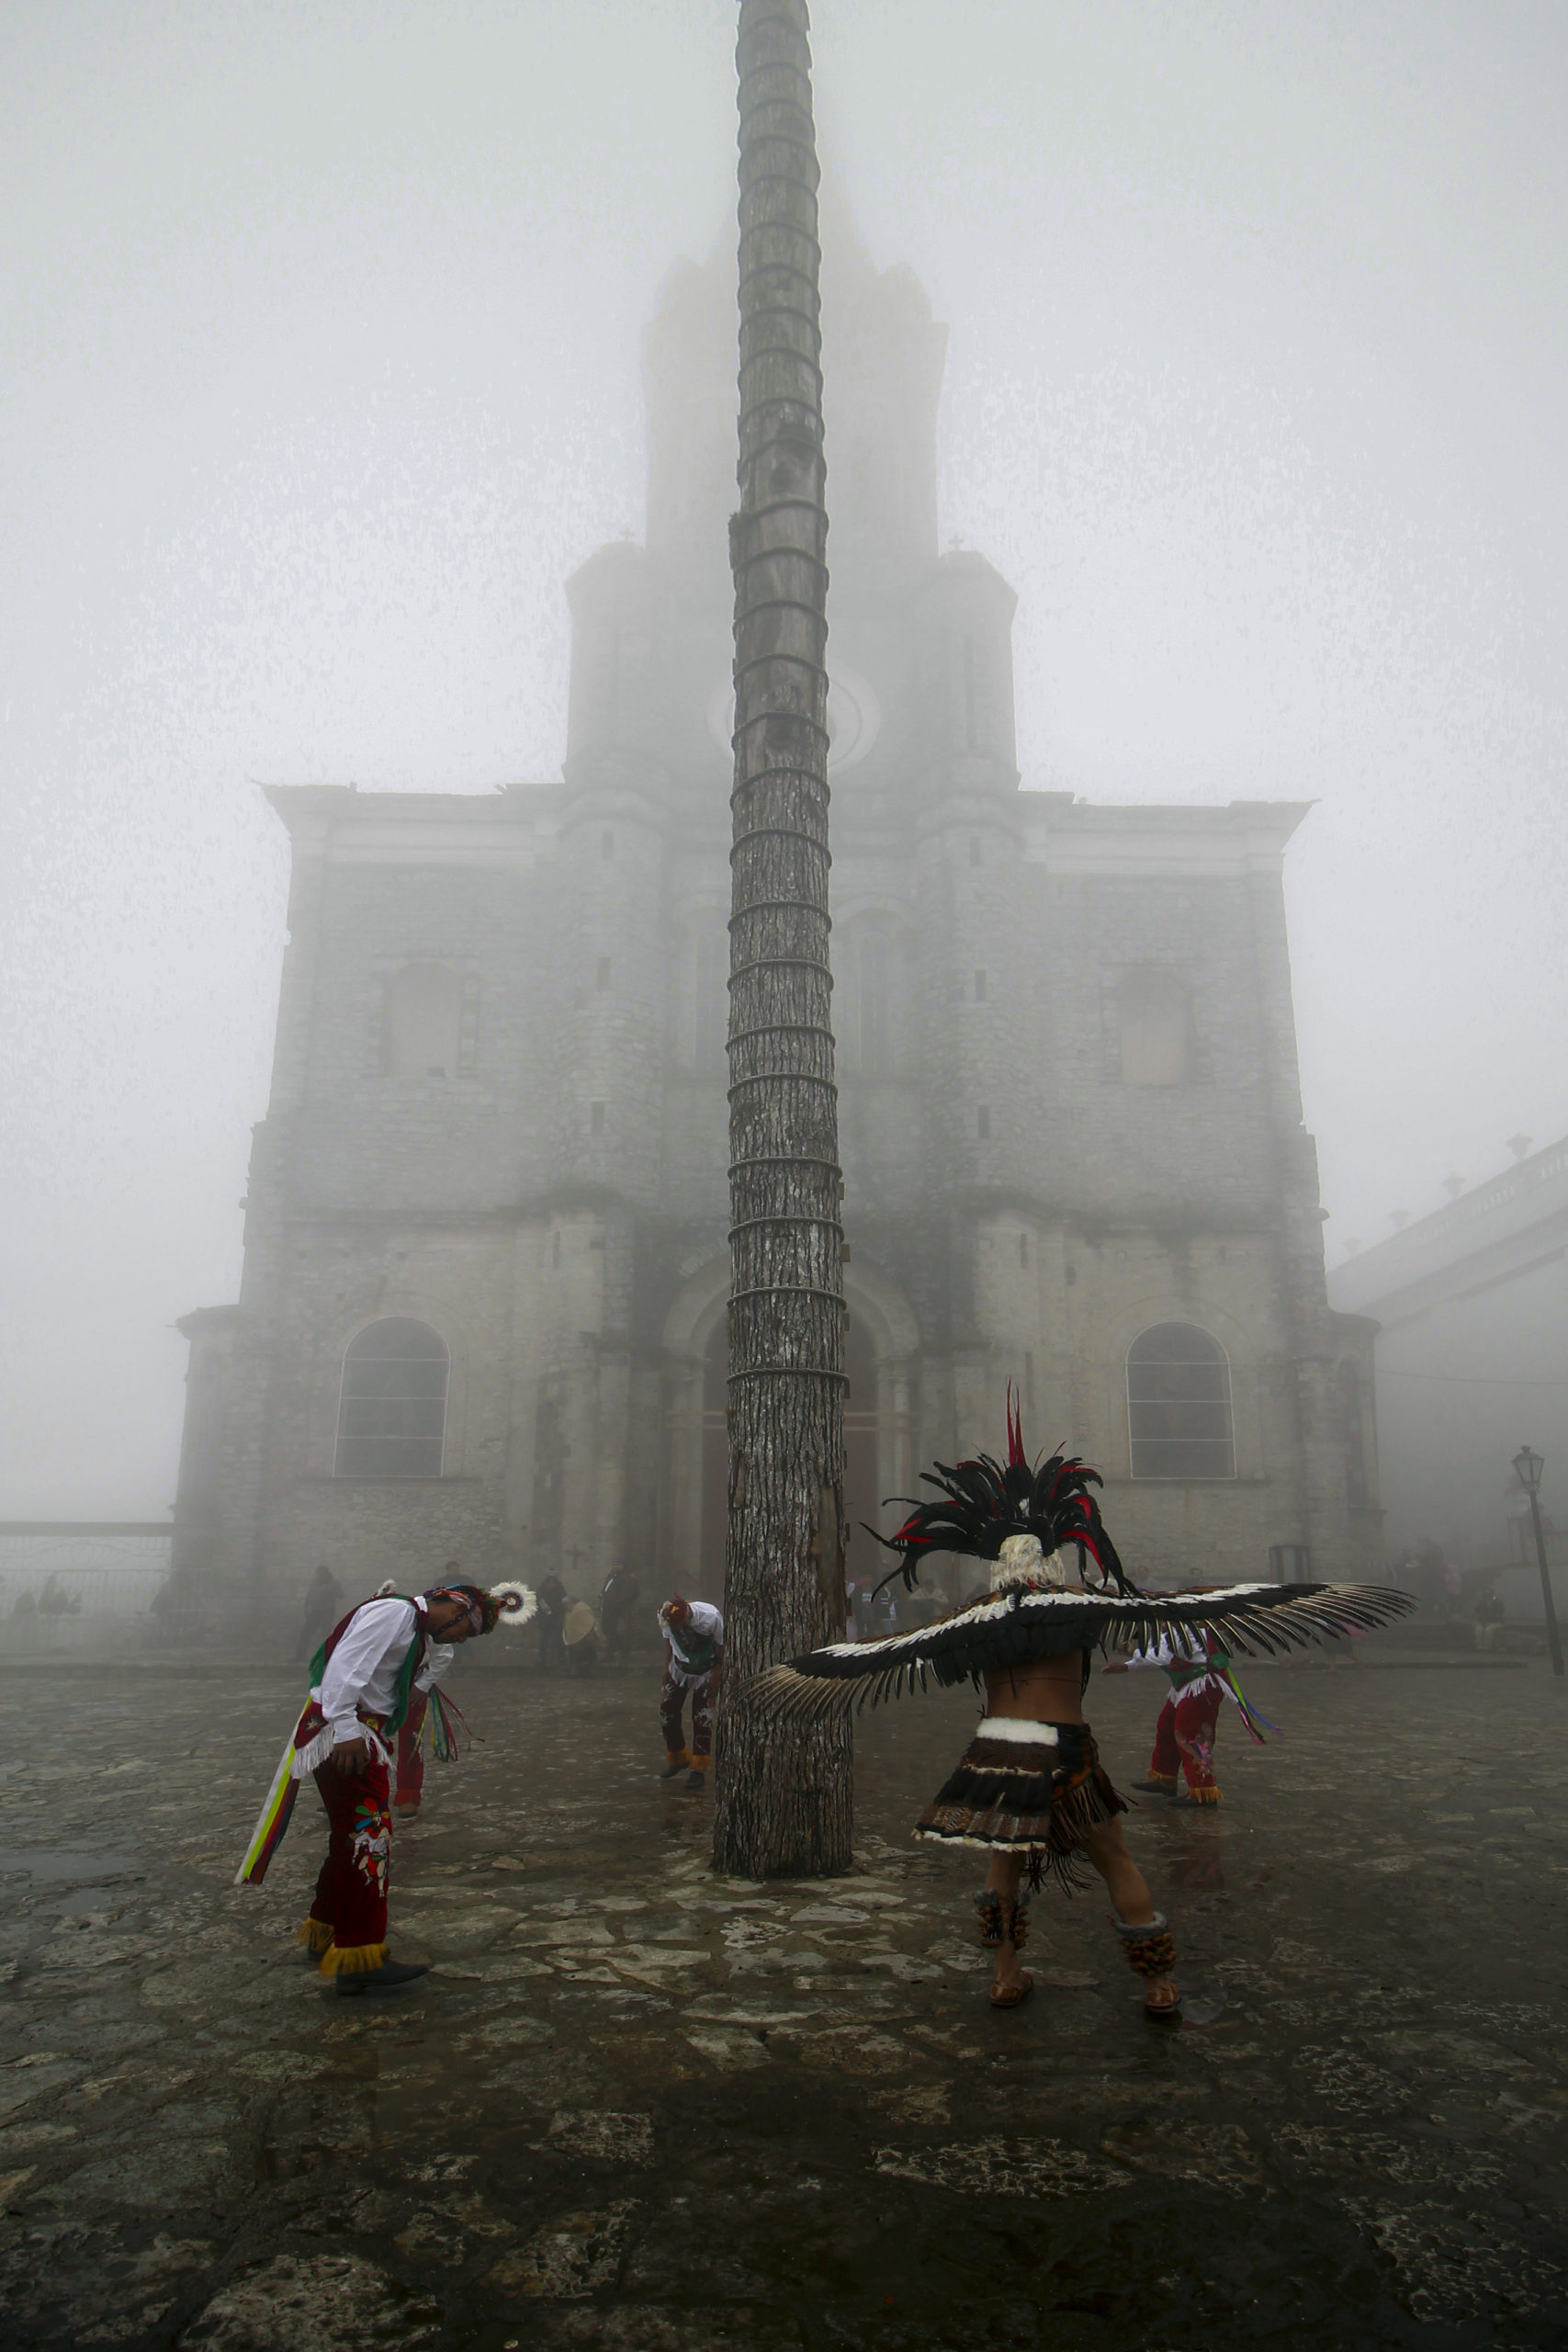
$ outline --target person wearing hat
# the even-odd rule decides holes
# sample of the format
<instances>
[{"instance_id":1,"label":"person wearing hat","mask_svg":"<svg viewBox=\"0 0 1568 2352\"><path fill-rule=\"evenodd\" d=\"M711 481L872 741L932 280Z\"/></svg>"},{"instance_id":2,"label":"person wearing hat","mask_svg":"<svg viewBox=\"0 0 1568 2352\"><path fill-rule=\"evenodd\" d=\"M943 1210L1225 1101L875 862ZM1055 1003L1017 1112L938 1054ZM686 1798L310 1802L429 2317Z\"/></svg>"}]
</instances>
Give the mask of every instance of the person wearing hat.
<instances>
[{"instance_id":1,"label":"person wearing hat","mask_svg":"<svg viewBox=\"0 0 1568 2352\"><path fill-rule=\"evenodd\" d=\"M665 1747L665 1763L659 1777L670 1781L684 1771L686 1789L695 1791L704 1788L711 1770L715 1704L723 1664L724 1621L720 1611L711 1603L686 1600L677 1594L659 1610L659 1623L664 1645L664 1666L660 1716ZM691 1697L692 1737L688 1748L683 1729L683 1713L688 1691Z\"/></svg>"},{"instance_id":2,"label":"person wearing hat","mask_svg":"<svg viewBox=\"0 0 1568 2352\"><path fill-rule=\"evenodd\" d=\"M352 1609L325 1638L311 1661L310 1698L287 1747L236 1883L259 1884L286 1830L301 1778L312 1774L328 1817L328 1846L309 1913L297 1936L311 1962L345 1995L396 1989L426 1973L425 1966L389 1960L387 1939L392 1820L390 1796L396 1740L416 1692L427 1699L454 1645L491 1633L503 1615L521 1623L533 1612L533 1595L511 1582L490 1589L455 1581L410 1596L383 1592Z\"/></svg>"}]
</instances>

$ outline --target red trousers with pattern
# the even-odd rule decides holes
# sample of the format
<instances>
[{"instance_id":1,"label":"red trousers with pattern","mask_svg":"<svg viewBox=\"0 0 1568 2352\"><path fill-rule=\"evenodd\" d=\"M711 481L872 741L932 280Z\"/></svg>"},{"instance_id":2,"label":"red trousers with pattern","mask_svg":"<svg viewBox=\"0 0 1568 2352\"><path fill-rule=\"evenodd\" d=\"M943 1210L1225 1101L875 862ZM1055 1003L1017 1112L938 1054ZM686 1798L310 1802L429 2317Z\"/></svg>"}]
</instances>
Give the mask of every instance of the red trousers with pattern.
<instances>
[{"instance_id":1,"label":"red trousers with pattern","mask_svg":"<svg viewBox=\"0 0 1568 2352\"><path fill-rule=\"evenodd\" d=\"M1179 1767L1190 1792L1218 1792L1213 1767L1214 1738L1224 1693L1213 1685L1195 1695L1173 1691L1165 1701L1156 1725L1154 1747L1149 1769L1150 1777L1176 1782Z\"/></svg>"},{"instance_id":2,"label":"red trousers with pattern","mask_svg":"<svg viewBox=\"0 0 1568 2352\"><path fill-rule=\"evenodd\" d=\"M428 1693L415 1690L411 1695L408 1713L397 1735L397 1774L394 1805L398 1813L412 1813L420 1810L424 1775L424 1760L420 1743L420 1736L428 1709Z\"/></svg>"},{"instance_id":3,"label":"red trousers with pattern","mask_svg":"<svg viewBox=\"0 0 1568 2352\"><path fill-rule=\"evenodd\" d=\"M373 1755L367 1768L344 1775L329 1760L313 1773L329 1819L329 1845L311 1904L311 1917L333 1928L333 1942L340 1950L386 1943L391 1831L389 1771Z\"/></svg>"},{"instance_id":4,"label":"red trousers with pattern","mask_svg":"<svg viewBox=\"0 0 1568 2352\"><path fill-rule=\"evenodd\" d=\"M709 1679L695 1686L683 1685L666 1673L661 1690L660 1720L667 1755L677 1756L687 1751L683 1730L683 1709L688 1691L691 1699L692 1735L689 1752L693 1759L706 1758L711 1755L715 1719L714 1692Z\"/></svg>"}]
</instances>

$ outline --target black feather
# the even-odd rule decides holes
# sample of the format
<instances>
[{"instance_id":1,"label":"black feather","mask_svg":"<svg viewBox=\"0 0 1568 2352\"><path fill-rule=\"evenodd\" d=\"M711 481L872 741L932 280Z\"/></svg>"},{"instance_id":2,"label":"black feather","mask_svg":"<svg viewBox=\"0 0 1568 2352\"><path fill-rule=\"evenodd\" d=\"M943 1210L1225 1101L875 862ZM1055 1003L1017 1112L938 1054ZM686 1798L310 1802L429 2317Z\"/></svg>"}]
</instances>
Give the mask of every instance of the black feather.
<instances>
[{"instance_id":1,"label":"black feather","mask_svg":"<svg viewBox=\"0 0 1568 2352\"><path fill-rule=\"evenodd\" d=\"M1393 1589L1349 1585L1257 1585L1165 1595L1126 1592L1016 1590L990 1598L937 1624L878 1641L833 1645L792 1659L741 1687L732 1698L791 1714L829 1713L899 1695L902 1687L952 1686L1047 1657L1089 1651L1114 1638L1119 1645L1155 1647L1168 1634L1211 1630L1229 1653L1248 1656L1308 1645L1323 1638L1375 1630L1414 1608L1412 1596Z\"/></svg>"}]
</instances>

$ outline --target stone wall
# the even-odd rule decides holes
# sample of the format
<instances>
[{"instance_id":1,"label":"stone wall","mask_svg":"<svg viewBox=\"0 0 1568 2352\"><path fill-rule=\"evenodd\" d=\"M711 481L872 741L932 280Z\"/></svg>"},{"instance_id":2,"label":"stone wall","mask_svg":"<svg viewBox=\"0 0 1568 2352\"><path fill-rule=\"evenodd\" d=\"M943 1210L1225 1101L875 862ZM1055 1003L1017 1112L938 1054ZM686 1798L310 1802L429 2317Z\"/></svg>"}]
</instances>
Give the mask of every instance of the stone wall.
<instances>
[{"instance_id":1,"label":"stone wall","mask_svg":"<svg viewBox=\"0 0 1568 2352\"><path fill-rule=\"evenodd\" d=\"M418 1577L455 1553L478 1573L552 1567L587 1592L624 1556L655 1578L689 1575L699 1530L703 1348L722 1298L728 1221L726 1074L716 1047L728 915L728 587L714 518L732 469L733 297L719 264L676 274L647 347L652 469L649 543L601 549L569 582L574 648L562 781L486 795L378 795L319 786L271 795L293 838L294 867L271 1105L255 1136L240 1306L192 1320L191 1412L178 1517L181 1558L256 1606L326 1557L346 1579ZM1301 807L1088 808L1066 792L1021 792L1013 730L1010 588L978 553L936 549L934 424L943 334L912 280L876 271L846 238L829 342L836 475L830 662L856 729L833 752L833 899L846 1227L879 1362L877 1464L908 1486L921 1462L1000 1441L1007 1383L1020 1385L1036 1442L1066 1442L1104 1466L1128 1553L1190 1577L1262 1574L1271 1544L1304 1544L1323 1574L1366 1563L1379 1542L1368 1336L1326 1311L1314 1149L1301 1123L1280 863ZM442 1477L376 1482L333 1475L344 1350L367 1322L403 1314L432 1325L451 1351L450 1404ZM1124 1356L1136 1330L1160 1319L1191 1320L1222 1340L1232 1369L1238 1463L1233 1482L1174 1487L1129 1478ZM445 1075L387 1067L388 1001L418 966L462 1014ZM1138 1004L1156 1006L1169 1069L1135 1034Z\"/></svg>"}]
</instances>

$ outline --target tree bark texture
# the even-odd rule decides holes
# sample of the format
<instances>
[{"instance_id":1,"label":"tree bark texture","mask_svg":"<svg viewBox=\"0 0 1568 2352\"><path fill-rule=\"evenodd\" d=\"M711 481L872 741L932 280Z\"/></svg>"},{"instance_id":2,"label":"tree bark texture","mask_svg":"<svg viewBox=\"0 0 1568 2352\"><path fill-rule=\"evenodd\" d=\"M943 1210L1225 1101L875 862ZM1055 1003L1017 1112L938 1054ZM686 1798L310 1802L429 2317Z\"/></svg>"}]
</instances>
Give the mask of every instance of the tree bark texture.
<instances>
[{"instance_id":1,"label":"tree bark texture","mask_svg":"<svg viewBox=\"0 0 1568 2352\"><path fill-rule=\"evenodd\" d=\"M729 1492L726 1576L727 1673L733 1684L843 1632L842 1440L845 1310L829 959L825 469L822 435L817 187L807 12L803 0L743 0L739 23L739 509L730 524L736 637L729 1057L732 1275L728 1323ZM776 1729L732 1703L720 1722L715 1866L750 1878L841 1871L851 1863L852 1740L847 1724Z\"/></svg>"}]
</instances>

